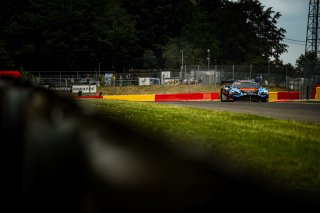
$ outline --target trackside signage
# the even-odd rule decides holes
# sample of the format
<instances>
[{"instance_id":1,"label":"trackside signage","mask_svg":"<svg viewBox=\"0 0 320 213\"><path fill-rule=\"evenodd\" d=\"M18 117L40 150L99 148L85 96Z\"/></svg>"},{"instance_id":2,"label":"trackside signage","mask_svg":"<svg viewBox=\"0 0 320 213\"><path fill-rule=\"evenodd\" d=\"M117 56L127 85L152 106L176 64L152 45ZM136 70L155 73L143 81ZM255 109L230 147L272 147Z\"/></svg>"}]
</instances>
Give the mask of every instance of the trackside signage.
<instances>
[{"instance_id":1,"label":"trackside signage","mask_svg":"<svg viewBox=\"0 0 320 213\"><path fill-rule=\"evenodd\" d=\"M96 93L97 91L97 86L95 85L73 85L72 88L72 93L79 93L77 92L82 91L82 93Z\"/></svg>"}]
</instances>

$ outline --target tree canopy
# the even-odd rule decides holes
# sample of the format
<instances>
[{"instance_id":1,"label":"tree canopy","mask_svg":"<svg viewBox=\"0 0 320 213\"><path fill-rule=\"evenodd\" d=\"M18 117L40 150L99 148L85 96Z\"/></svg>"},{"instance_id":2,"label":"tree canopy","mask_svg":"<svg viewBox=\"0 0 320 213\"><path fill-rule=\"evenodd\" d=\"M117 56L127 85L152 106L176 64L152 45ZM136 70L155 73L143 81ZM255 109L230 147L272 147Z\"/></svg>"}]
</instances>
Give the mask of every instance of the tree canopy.
<instances>
[{"instance_id":1,"label":"tree canopy","mask_svg":"<svg viewBox=\"0 0 320 213\"><path fill-rule=\"evenodd\" d=\"M0 68L11 68L23 66L27 70L89 70L101 64L102 69L120 71L136 68L160 68L170 67L179 68L181 51L185 53L185 64L207 64L207 49L211 53L212 63L253 64L267 63L272 58L278 59L281 54L286 51L287 46L281 42L285 35L285 30L276 26L281 14L263 6L258 0L240 0L236 1L220 0L139 0L135 1L127 0L22 0L0 1Z\"/></svg>"}]
</instances>

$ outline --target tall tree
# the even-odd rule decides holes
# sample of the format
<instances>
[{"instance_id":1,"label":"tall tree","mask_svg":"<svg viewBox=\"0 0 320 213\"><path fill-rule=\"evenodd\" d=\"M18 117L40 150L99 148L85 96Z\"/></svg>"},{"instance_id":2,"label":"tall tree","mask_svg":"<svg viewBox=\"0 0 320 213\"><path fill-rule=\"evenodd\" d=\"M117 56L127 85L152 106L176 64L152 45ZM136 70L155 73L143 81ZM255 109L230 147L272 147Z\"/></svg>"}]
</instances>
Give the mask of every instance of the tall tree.
<instances>
[{"instance_id":1,"label":"tall tree","mask_svg":"<svg viewBox=\"0 0 320 213\"><path fill-rule=\"evenodd\" d=\"M276 13L270 8L264 9L264 6L257 0L241 0L234 2L224 0L216 1L203 0L195 3L196 9L193 15L193 22L185 27L183 36L187 38L188 42L204 49L211 49L214 55L217 59L219 63L267 63L270 57L277 58L286 51L287 45L280 43L284 37L285 30L281 28L277 28L276 24L281 15L280 13Z\"/></svg>"},{"instance_id":2,"label":"tall tree","mask_svg":"<svg viewBox=\"0 0 320 213\"><path fill-rule=\"evenodd\" d=\"M285 33L284 29L275 27L277 22L281 15L270 8L265 9L258 0L240 0L236 1L220 0L139 0L135 1L123 0L49 0L13 0L11 1L0 1L0 32L2 58L12 59L18 67L22 65L27 69L73 70L90 69L99 63L106 69L122 70L134 67L142 68L147 67L162 68L167 65L173 66L182 49L185 50L186 63L206 64L207 50L209 49L214 63L265 63L271 58L277 58L286 51L286 45L281 43Z\"/></svg>"},{"instance_id":3,"label":"tall tree","mask_svg":"<svg viewBox=\"0 0 320 213\"><path fill-rule=\"evenodd\" d=\"M12 57L18 62L31 69L69 70L82 69L89 69L92 64L103 63L107 68L121 69L122 66L129 66L132 60L130 56L130 46L135 46L136 36L134 23L124 10L120 8L120 2L113 0L99 0L95 1L83 0L69 0L71 1L57 0L53 1L29 0L18 16L11 16L10 22L4 26L5 33L3 36L8 42Z\"/></svg>"},{"instance_id":4,"label":"tall tree","mask_svg":"<svg viewBox=\"0 0 320 213\"><path fill-rule=\"evenodd\" d=\"M157 66L162 67L164 62L163 59L163 52L166 44L173 38L179 37L183 26L191 20L190 12L192 11L194 4L189 0L140 0L136 1L126 0L122 0L122 7L133 16L136 23L136 27L139 35L139 44L141 57L146 51L148 54L152 53L158 60Z\"/></svg>"},{"instance_id":5,"label":"tall tree","mask_svg":"<svg viewBox=\"0 0 320 213\"><path fill-rule=\"evenodd\" d=\"M2 40L0 40L0 69L11 69L16 68L14 63L12 59L10 57L7 51L6 52L5 42Z\"/></svg>"}]
</instances>

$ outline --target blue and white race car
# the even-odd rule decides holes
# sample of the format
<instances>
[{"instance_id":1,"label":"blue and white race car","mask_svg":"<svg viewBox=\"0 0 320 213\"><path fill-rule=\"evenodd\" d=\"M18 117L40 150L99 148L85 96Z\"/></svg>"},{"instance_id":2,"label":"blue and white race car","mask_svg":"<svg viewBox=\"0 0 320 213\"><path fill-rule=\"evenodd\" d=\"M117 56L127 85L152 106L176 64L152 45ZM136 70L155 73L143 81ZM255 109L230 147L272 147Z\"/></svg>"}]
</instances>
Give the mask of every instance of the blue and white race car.
<instances>
[{"instance_id":1,"label":"blue and white race car","mask_svg":"<svg viewBox=\"0 0 320 213\"><path fill-rule=\"evenodd\" d=\"M222 102L227 101L227 102L231 101L242 100L256 101L267 102L268 100L268 89L260 86L259 84L252 80L235 80L231 85L227 85L222 88L221 90L220 97Z\"/></svg>"}]
</instances>

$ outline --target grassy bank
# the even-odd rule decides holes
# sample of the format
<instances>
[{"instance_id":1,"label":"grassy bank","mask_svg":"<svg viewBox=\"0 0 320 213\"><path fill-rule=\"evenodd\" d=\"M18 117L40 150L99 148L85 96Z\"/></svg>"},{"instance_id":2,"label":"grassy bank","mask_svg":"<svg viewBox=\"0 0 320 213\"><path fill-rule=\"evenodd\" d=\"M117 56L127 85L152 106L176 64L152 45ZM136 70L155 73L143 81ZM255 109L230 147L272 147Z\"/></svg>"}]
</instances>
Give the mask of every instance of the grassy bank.
<instances>
[{"instance_id":1,"label":"grassy bank","mask_svg":"<svg viewBox=\"0 0 320 213\"><path fill-rule=\"evenodd\" d=\"M140 94L170 94L185 93L208 92L220 92L220 87L221 89L222 85L196 85L181 84L179 85L155 85L141 86L135 85L121 86L102 86L97 89L102 92L104 93L102 94L115 95ZM268 87L269 91L273 92L274 91L285 91L286 89L282 87Z\"/></svg>"},{"instance_id":2,"label":"grassy bank","mask_svg":"<svg viewBox=\"0 0 320 213\"><path fill-rule=\"evenodd\" d=\"M185 144L192 147L206 150L214 156L218 154L222 157L225 163L230 166L254 179L262 180L266 183L274 186L287 188L295 191L320 192L320 125L300 122L286 121L251 115L211 111L212 110L194 109L177 106L171 106L148 103L125 102L98 100L81 100L84 102L100 110L111 119L118 120L125 122L135 128L149 134L152 138L161 136L168 142Z\"/></svg>"}]
</instances>

